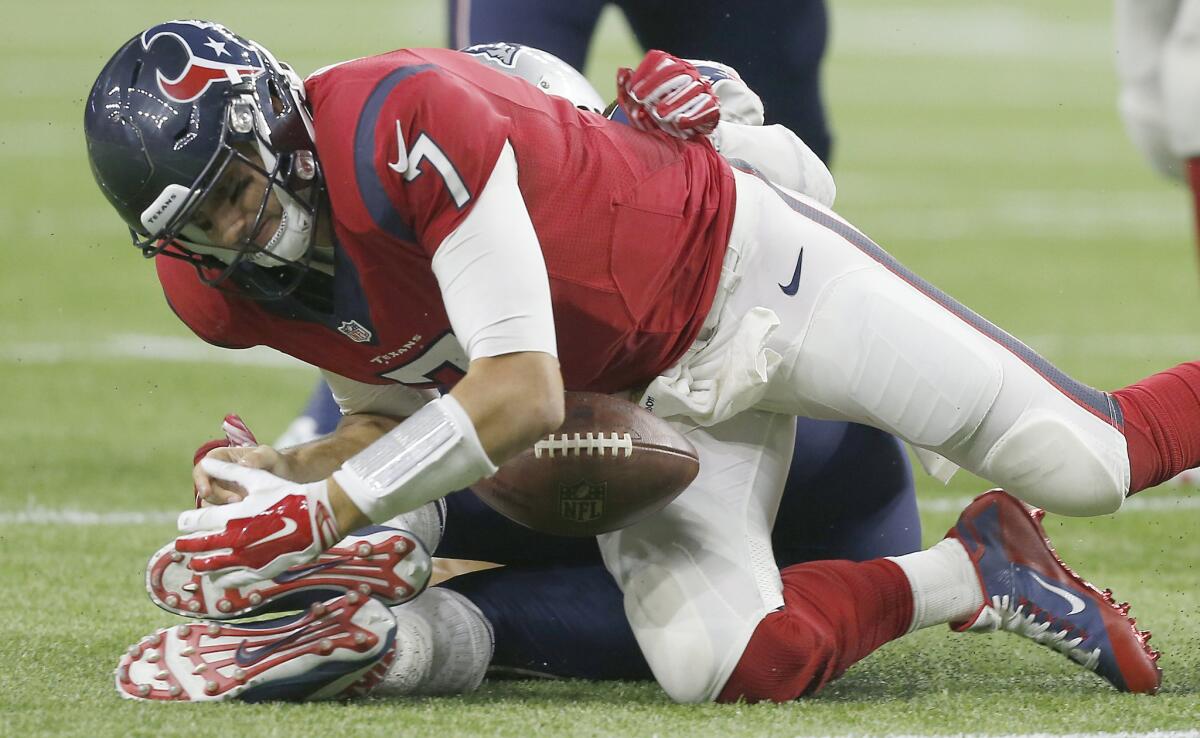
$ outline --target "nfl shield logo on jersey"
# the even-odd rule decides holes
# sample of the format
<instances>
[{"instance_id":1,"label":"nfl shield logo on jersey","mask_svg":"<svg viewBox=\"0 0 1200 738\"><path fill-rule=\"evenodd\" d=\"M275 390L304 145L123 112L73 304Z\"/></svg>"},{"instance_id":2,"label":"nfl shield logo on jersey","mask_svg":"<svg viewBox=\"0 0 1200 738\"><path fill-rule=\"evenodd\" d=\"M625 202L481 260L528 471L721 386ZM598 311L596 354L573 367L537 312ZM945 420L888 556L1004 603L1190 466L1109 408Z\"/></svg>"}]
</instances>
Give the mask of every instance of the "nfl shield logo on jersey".
<instances>
[{"instance_id":1,"label":"nfl shield logo on jersey","mask_svg":"<svg viewBox=\"0 0 1200 738\"><path fill-rule=\"evenodd\" d=\"M345 321L338 327L338 331L354 341L361 343L370 341L372 338L372 332L363 326L354 319L349 321Z\"/></svg>"},{"instance_id":2,"label":"nfl shield logo on jersey","mask_svg":"<svg viewBox=\"0 0 1200 738\"><path fill-rule=\"evenodd\" d=\"M563 519L574 522L582 523L587 522L600 518L604 512L607 482L594 483L584 480L577 483L560 486L560 514Z\"/></svg>"}]
</instances>

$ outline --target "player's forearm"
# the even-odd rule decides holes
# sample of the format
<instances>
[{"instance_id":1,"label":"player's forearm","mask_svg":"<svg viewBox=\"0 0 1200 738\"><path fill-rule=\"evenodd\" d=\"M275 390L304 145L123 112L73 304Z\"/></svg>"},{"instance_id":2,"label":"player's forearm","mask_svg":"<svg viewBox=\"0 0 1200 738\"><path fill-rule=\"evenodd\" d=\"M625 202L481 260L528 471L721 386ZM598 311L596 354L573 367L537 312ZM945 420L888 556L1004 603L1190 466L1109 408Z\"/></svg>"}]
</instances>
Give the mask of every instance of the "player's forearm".
<instances>
[{"instance_id":1,"label":"player's forearm","mask_svg":"<svg viewBox=\"0 0 1200 738\"><path fill-rule=\"evenodd\" d=\"M345 461L361 451L397 425L399 420L385 416L370 414L357 414L344 417L334 432L325 437L282 451L281 455L285 457L289 480L300 482L311 482L329 477Z\"/></svg>"},{"instance_id":2,"label":"player's forearm","mask_svg":"<svg viewBox=\"0 0 1200 738\"><path fill-rule=\"evenodd\" d=\"M470 417L481 445L491 460L498 465L529 447L541 437L557 428L563 421L563 384L557 358L537 351L479 359L473 362L467 374L451 392Z\"/></svg>"},{"instance_id":3,"label":"player's forearm","mask_svg":"<svg viewBox=\"0 0 1200 738\"><path fill-rule=\"evenodd\" d=\"M556 357L540 352L521 352L473 361L467 374L449 395L430 403L341 467L329 481L329 498L342 533L372 522L380 522L468 485L495 472L497 466L561 424L564 412L563 385Z\"/></svg>"}]
</instances>

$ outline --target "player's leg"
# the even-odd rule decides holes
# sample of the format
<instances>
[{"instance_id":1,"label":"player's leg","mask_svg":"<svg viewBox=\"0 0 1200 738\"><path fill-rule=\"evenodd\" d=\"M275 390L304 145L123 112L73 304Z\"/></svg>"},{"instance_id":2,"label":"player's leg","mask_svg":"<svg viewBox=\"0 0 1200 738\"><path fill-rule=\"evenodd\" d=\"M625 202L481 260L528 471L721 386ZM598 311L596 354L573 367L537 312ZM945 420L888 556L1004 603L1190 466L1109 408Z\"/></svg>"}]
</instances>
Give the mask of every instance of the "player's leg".
<instances>
[{"instance_id":1,"label":"player's leg","mask_svg":"<svg viewBox=\"0 0 1200 738\"><path fill-rule=\"evenodd\" d=\"M567 3L555 0L449 0L449 15L450 47L459 49L476 44L498 42L512 42L535 47L553 54L577 69L583 68L597 20L604 5L604 0L573 0Z\"/></svg>"},{"instance_id":2,"label":"player's leg","mask_svg":"<svg viewBox=\"0 0 1200 738\"><path fill-rule=\"evenodd\" d=\"M554 536L538 532L516 523L493 510L467 489L445 497L444 526L440 542L435 546L434 555L443 558L474 560L521 566L540 566L551 562L562 565L582 563L592 565L601 561L594 538Z\"/></svg>"},{"instance_id":3,"label":"player's leg","mask_svg":"<svg viewBox=\"0 0 1200 738\"><path fill-rule=\"evenodd\" d=\"M881 645L912 630L943 623L996 624L1078 657L1081 649L1100 655L1084 663L1120 688L1146 690L1156 685L1154 660L1122 612L1096 590L1087 587L1058 562L1035 521L1015 499L1001 493L983 496L964 513L954 540L892 560L810 562L776 570L771 562L767 533L788 450L791 426L775 415L751 411L711 427L686 429L701 458L701 474L690 488L660 512L628 528L600 537L601 551L624 596L626 616L652 672L668 694L677 701L735 700L789 700L815 691ZM1068 613L1055 590L1035 587L1038 579L1086 606ZM1031 602L1037 615L1020 618L1020 609ZM1012 576L1028 568L1034 575Z\"/></svg>"},{"instance_id":4,"label":"player's leg","mask_svg":"<svg viewBox=\"0 0 1200 738\"><path fill-rule=\"evenodd\" d=\"M645 49L658 48L686 58L715 60L733 66L764 102L768 123L779 123L792 130L826 163L830 160L831 136L827 123L821 92L820 67L826 44L828 22L824 0L794 0L782 3L771 0L745 0L734 6L723 0L703 0L688 3L682 20L678 7L666 8L660 3L625 0L617 3L625 13L638 40Z\"/></svg>"},{"instance_id":5,"label":"player's leg","mask_svg":"<svg viewBox=\"0 0 1200 738\"><path fill-rule=\"evenodd\" d=\"M512 524L466 491L448 497L446 534L437 550L442 555L522 564L456 576L441 585L465 596L481 611L495 633L495 649L490 668L492 674L531 674L584 679L640 679L652 676L625 617L620 591L601 563L594 540L545 536ZM902 445L893 437L865 426L800 418L791 464L773 534L776 563L781 567L818 559L842 558L860 560L909 553L920 548L920 529L910 467Z\"/></svg>"},{"instance_id":6,"label":"player's leg","mask_svg":"<svg viewBox=\"0 0 1200 738\"><path fill-rule=\"evenodd\" d=\"M1040 525L1040 511L1030 511L1016 499L998 490L980 496L965 510L945 540L929 549L893 559L866 562L824 561L790 567L781 572L786 606L763 619L717 700L787 700L815 692L881 644L921 628L952 622L957 630L1008 630L1059 652L1125 691L1154 693L1162 682L1156 654L1147 647L1148 633L1138 632L1127 615L1128 606L1120 607L1065 566L1056 555Z\"/></svg>"},{"instance_id":7,"label":"player's leg","mask_svg":"<svg viewBox=\"0 0 1200 738\"><path fill-rule=\"evenodd\" d=\"M921 548L921 528L911 467L906 451L897 438L875 428L836 421L822 421L800 417L797 428L797 441L772 535L772 546L780 569L801 562L828 559L865 560L914 552Z\"/></svg>"},{"instance_id":8,"label":"player's leg","mask_svg":"<svg viewBox=\"0 0 1200 738\"><path fill-rule=\"evenodd\" d=\"M488 668L489 675L505 677L539 676L559 678L643 680L652 677L624 614L621 593L602 562L590 564L505 567L461 575L445 582L436 589L453 590L474 604L490 624L494 635L495 649Z\"/></svg>"},{"instance_id":9,"label":"player's leg","mask_svg":"<svg viewBox=\"0 0 1200 738\"><path fill-rule=\"evenodd\" d=\"M780 321L764 342L764 357L778 360L760 406L770 409L872 424L939 454L1039 506L1063 514L1090 515L1115 511L1128 491L1155 484L1200 460L1200 365L1186 365L1110 395L1077 382L1007 334L913 274L844 220L804 199L794 197L754 177L738 172L739 204L731 246L742 251L740 284L729 295L722 315L733 316L723 330L736 330L739 318L757 308L759 319Z\"/></svg>"}]
</instances>

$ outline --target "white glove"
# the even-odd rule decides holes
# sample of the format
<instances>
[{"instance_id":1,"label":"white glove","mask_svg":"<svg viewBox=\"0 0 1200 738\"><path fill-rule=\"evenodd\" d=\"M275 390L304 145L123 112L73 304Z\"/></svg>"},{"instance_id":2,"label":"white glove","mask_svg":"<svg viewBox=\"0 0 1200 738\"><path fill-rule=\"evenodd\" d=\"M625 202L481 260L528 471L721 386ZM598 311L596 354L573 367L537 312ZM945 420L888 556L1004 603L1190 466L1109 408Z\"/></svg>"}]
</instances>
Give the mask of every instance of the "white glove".
<instances>
[{"instance_id":1,"label":"white glove","mask_svg":"<svg viewBox=\"0 0 1200 738\"><path fill-rule=\"evenodd\" d=\"M702 78L710 83L720 103L720 121L760 127L765 121L764 106L760 97L745 83L735 69L719 62L704 60L686 60L696 67Z\"/></svg>"}]
</instances>

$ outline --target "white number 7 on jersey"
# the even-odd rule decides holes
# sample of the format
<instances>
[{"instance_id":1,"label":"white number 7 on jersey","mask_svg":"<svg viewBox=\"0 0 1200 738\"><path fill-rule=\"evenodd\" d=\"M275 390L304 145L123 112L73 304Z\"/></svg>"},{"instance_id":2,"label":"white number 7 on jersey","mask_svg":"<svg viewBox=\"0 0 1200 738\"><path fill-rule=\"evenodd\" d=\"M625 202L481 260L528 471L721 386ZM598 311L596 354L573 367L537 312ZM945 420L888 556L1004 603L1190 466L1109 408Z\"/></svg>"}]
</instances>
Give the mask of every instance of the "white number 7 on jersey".
<instances>
[{"instance_id":1,"label":"white number 7 on jersey","mask_svg":"<svg viewBox=\"0 0 1200 738\"><path fill-rule=\"evenodd\" d=\"M411 182L423 173L419 163L424 159L428 160L441 176L448 191L452 197L457 207L461 209L469 200L471 196L453 164L432 138L422 131L410 150L406 146L400 122L396 120L396 129L398 152L397 162L387 164L393 170L403 175L406 181Z\"/></svg>"}]
</instances>

